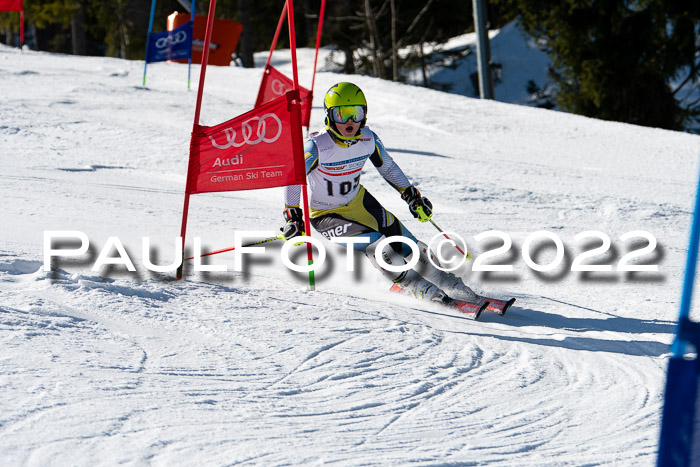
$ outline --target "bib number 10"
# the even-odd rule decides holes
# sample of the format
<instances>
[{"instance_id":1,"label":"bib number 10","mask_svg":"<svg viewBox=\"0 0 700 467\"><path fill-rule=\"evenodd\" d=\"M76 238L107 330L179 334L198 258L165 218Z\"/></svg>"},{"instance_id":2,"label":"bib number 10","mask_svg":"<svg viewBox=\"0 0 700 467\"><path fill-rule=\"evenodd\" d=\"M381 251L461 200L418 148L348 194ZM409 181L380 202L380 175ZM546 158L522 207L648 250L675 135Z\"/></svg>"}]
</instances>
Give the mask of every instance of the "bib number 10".
<instances>
[{"instance_id":1,"label":"bib number 10","mask_svg":"<svg viewBox=\"0 0 700 467\"><path fill-rule=\"evenodd\" d=\"M344 196L348 194L354 190L359 186L360 176L356 176L351 183L351 181L344 181L340 183L333 183L330 179L325 179L326 183L327 193L330 197L336 196L336 193L342 196Z\"/></svg>"}]
</instances>

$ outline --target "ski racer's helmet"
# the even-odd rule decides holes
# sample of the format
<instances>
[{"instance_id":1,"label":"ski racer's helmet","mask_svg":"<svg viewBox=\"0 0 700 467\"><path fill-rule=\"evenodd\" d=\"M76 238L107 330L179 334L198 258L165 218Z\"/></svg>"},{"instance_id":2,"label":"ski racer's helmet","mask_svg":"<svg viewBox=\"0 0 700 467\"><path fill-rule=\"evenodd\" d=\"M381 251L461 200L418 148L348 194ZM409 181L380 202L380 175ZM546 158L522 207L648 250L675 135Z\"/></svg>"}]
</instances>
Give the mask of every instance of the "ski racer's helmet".
<instances>
[{"instance_id":1,"label":"ski racer's helmet","mask_svg":"<svg viewBox=\"0 0 700 467\"><path fill-rule=\"evenodd\" d=\"M360 130L366 125L367 104L365 96L359 87L352 83L346 82L341 82L332 86L327 92L324 98L324 109L326 114L325 123L329 130L336 137L343 140L356 140L360 138L361 131L358 131L356 135L348 137L340 134L337 130L336 124L346 122L350 119L360 124Z\"/></svg>"}]
</instances>

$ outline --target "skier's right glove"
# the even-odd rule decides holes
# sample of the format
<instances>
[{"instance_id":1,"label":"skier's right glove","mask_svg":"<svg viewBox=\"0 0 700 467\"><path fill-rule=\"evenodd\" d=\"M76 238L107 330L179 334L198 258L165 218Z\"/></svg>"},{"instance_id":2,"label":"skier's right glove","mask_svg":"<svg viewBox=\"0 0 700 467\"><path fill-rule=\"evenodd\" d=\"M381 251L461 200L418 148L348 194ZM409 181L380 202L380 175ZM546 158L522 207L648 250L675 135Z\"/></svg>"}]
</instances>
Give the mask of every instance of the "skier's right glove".
<instances>
[{"instance_id":1,"label":"skier's right glove","mask_svg":"<svg viewBox=\"0 0 700 467\"><path fill-rule=\"evenodd\" d=\"M289 207L284 210L284 217L287 223L280 229L286 241L298 236L304 235L304 223L302 210L297 207Z\"/></svg>"},{"instance_id":2,"label":"skier's right glove","mask_svg":"<svg viewBox=\"0 0 700 467\"><path fill-rule=\"evenodd\" d=\"M410 213L421 222L427 222L432 216L432 203L425 197L421 196L420 191L413 186L409 186L401 195L408 205Z\"/></svg>"}]
</instances>

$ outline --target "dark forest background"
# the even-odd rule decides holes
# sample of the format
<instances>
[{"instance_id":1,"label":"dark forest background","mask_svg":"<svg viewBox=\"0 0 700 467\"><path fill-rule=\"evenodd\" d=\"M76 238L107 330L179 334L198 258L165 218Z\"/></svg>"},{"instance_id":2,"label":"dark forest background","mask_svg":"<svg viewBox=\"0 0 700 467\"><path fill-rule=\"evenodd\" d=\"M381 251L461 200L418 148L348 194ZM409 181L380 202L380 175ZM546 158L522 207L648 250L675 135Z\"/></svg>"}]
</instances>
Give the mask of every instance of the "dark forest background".
<instances>
[{"instance_id":1,"label":"dark forest background","mask_svg":"<svg viewBox=\"0 0 700 467\"><path fill-rule=\"evenodd\" d=\"M554 84L553 101L559 109L596 118L678 130L698 130L700 123L700 0L487 0L488 27L498 28L515 19L552 59L550 76ZM322 45L336 48L341 70L349 74L359 73L397 81L405 80L405 70L446 65L473 50L441 51L439 45L449 38L474 31L471 0L327 0ZM25 41L31 49L67 54L110 56L128 59L143 59L151 4L150 0L25 0ZM268 50L285 0L217 0L216 17L239 21L243 28L234 63L240 66L253 67L253 52ZM294 4L298 47L314 47L321 0L297 0ZM0 16L0 42L18 46L18 13L2 12ZM153 32L165 31L167 16L175 11L186 12L179 0L158 0ZM197 14L207 14L209 2L199 0L196 5ZM287 37L282 33L277 47L289 47ZM425 44L432 44L431 53L424 53ZM426 74L424 85L431 86Z\"/></svg>"}]
</instances>

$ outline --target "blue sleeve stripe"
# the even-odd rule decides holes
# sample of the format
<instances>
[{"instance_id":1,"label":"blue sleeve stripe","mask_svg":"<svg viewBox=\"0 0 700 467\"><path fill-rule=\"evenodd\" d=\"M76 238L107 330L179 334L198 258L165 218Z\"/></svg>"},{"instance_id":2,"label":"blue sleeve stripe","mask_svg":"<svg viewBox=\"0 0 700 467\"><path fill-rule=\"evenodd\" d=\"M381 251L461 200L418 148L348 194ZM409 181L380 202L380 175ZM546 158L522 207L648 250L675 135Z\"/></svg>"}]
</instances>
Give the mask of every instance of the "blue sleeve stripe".
<instances>
[{"instance_id":1,"label":"blue sleeve stripe","mask_svg":"<svg viewBox=\"0 0 700 467\"><path fill-rule=\"evenodd\" d=\"M305 160L306 172L307 174L313 170L318 164L318 148L313 140L308 140L305 146L305 155L304 153Z\"/></svg>"}]
</instances>

